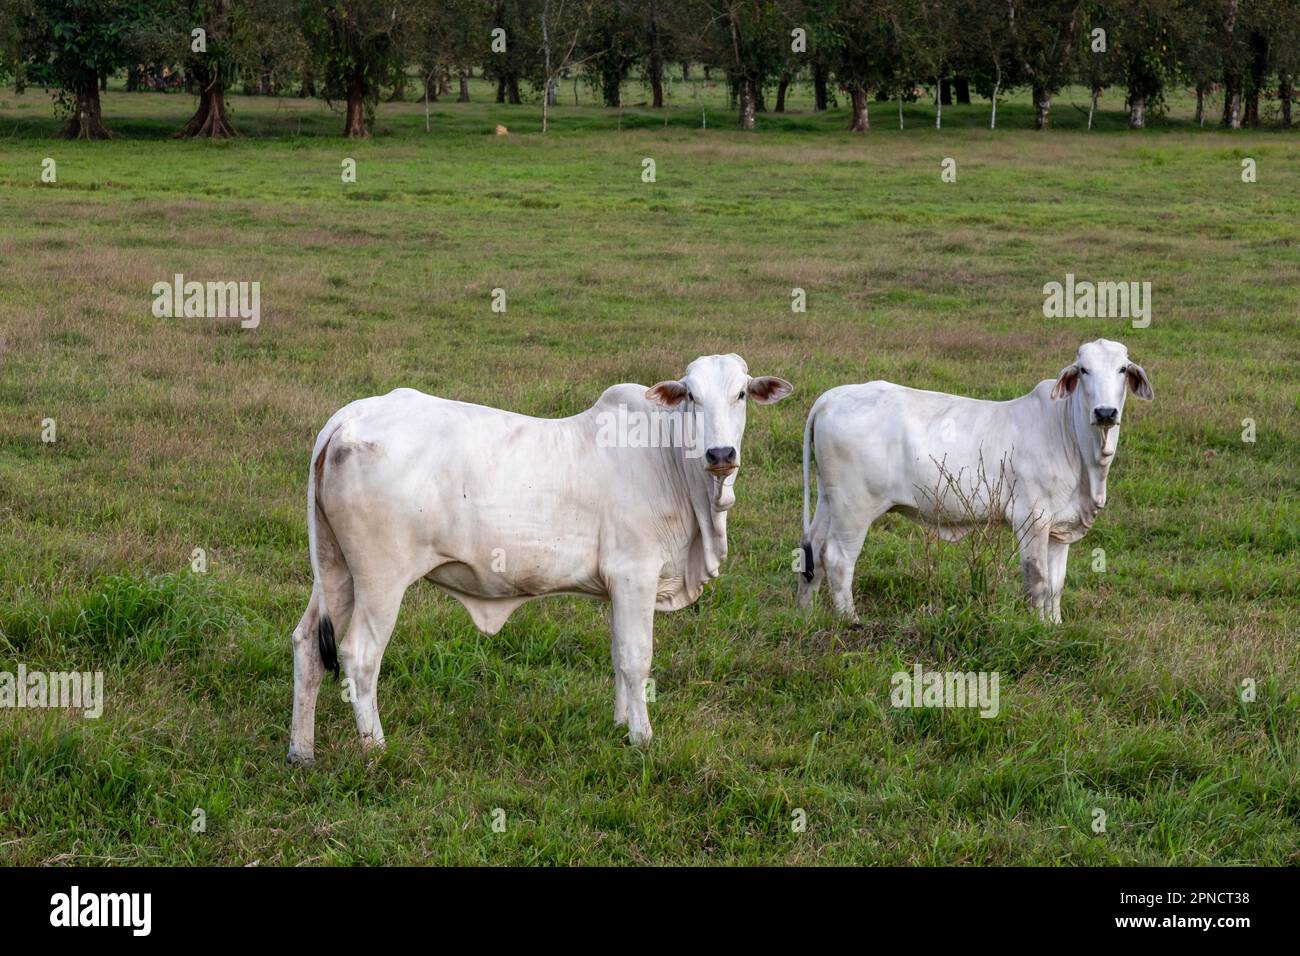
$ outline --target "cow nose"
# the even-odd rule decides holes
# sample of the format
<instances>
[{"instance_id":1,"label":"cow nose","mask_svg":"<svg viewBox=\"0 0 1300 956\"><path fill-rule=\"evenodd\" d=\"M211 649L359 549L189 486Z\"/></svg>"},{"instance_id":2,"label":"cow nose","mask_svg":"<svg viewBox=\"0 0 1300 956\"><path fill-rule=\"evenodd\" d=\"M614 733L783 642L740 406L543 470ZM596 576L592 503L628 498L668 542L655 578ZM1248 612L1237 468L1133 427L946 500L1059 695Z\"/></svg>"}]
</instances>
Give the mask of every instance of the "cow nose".
<instances>
[{"instance_id":1,"label":"cow nose","mask_svg":"<svg viewBox=\"0 0 1300 956\"><path fill-rule=\"evenodd\" d=\"M737 452L735 448L730 446L709 448L706 452L706 460L709 467L715 467L723 465L735 464Z\"/></svg>"},{"instance_id":2,"label":"cow nose","mask_svg":"<svg viewBox=\"0 0 1300 956\"><path fill-rule=\"evenodd\" d=\"M1095 419L1098 424L1112 424L1117 420L1118 411L1116 408L1107 406L1099 406L1094 409L1094 415Z\"/></svg>"}]
</instances>

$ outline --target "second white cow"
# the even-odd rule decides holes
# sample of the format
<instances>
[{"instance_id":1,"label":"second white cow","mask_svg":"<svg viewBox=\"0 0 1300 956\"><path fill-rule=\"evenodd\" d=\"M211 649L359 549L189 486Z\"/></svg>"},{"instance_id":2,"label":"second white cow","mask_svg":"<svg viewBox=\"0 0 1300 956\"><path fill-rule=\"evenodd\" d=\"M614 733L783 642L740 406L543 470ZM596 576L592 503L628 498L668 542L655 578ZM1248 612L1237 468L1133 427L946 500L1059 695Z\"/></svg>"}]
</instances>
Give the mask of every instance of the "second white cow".
<instances>
[{"instance_id":1,"label":"second white cow","mask_svg":"<svg viewBox=\"0 0 1300 956\"><path fill-rule=\"evenodd\" d=\"M1116 453L1126 392L1148 401L1154 395L1144 369L1131 361L1123 344L1101 339L1083 344L1056 380L1044 380L1027 395L1008 401L987 401L910 388L882 381L833 388L817 398L806 422L803 451L803 573L797 601L805 608L825 575L835 609L856 621L852 589L853 572L869 527L883 515L893 511L925 523L947 540L960 540L975 524L1000 519L1018 535L1023 582L1029 602L1042 616L1058 623L1069 545L1083 537L1107 502L1106 478ZM809 520L810 453L815 453L818 495L815 520Z\"/></svg>"},{"instance_id":2,"label":"second white cow","mask_svg":"<svg viewBox=\"0 0 1300 956\"><path fill-rule=\"evenodd\" d=\"M644 692L651 664L654 613L694 603L727 556L726 512L733 504L748 402L773 403L791 393L790 383L778 378L749 376L745 362L735 354L701 357L690 364L683 379L653 386L619 385L606 390L595 406L567 419L540 419L402 389L349 404L332 417L316 439L308 481L308 527L314 586L309 605L293 635L294 693L289 760L308 763L314 756L314 710L325 669L342 667L350 679L357 727L366 748L383 744L377 705L377 683L381 662L407 588L423 577L461 602L481 632L496 633L519 605L543 595L572 594L610 600L616 720L637 744L652 736Z\"/></svg>"}]
</instances>

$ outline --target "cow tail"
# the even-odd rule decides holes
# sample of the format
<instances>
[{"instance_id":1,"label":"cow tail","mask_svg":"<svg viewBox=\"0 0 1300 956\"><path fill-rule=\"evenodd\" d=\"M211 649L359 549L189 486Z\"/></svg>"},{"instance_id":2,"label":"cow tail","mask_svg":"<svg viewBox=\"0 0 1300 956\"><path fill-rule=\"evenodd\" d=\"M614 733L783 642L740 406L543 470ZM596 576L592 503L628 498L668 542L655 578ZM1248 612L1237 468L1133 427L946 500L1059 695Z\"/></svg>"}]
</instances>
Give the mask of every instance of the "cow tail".
<instances>
[{"instance_id":1,"label":"cow tail","mask_svg":"<svg viewBox=\"0 0 1300 956\"><path fill-rule=\"evenodd\" d=\"M325 591L318 550L319 535L317 527L318 518L325 523L328 531L328 523L319 502L319 492L328 446L337 427L319 444L308 479L308 510L307 523L309 539L309 553L318 605L317 645L325 669L332 671L337 681L340 672L334 628L326 607Z\"/></svg>"},{"instance_id":2,"label":"cow tail","mask_svg":"<svg viewBox=\"0 0 1300 956\"><path fill-rule=\"evenodd\" d=\"M803 537L801 545L803 553L803 576L806 581L811 582L814 576L814 558L810 540L811 519L810 514L810 452L814 434L814 423L816 406L810 412L804 429L802 466L803 488Z\"/></svg>"}]
</instances>

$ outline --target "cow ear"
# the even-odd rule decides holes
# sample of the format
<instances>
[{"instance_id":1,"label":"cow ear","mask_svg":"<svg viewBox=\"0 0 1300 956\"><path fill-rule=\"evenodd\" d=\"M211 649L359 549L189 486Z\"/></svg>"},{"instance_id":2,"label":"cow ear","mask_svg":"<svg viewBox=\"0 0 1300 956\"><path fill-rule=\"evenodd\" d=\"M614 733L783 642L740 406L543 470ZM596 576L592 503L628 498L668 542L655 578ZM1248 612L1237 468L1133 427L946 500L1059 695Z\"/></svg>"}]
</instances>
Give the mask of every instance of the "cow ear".
<instances>
[{"instance_id":1,"label":"cow ear","mask_svg":"<svg viewBox=\"0 0 1300 956\"><path fill-rule=\"evenodd\" d=\"M646 391L645 398L649 402L670 408L674 407L687 397L688 391L685 385L679 381L665 381L657 384Z\"/></svg>"},{"instance_id":2,"label":"cow ear","mask_svg":"<svg viewBox=\"0 0 1300 956\"><path fill-rule=\"evenodd\" d=\"M1059 399L1073 393L1077 387L1079 376L1078 365L1072 364L1063 369L1051 392L1051 399Z\"/></svg>"},{"instance_id":3,"label":"cow ear","mask_svg":"<svg viewBox=\"0 0 1300 956\"><path fill-rule=\"evenodd\" d=\"M1134 395L1139 399L1148 401L1154 398L1153 389L1143 368L1135 363L1129 363L1126 368L1127 382Z\"/></svg>"},{"instance_id":4,"label":"cow ear","mask_svg":"<svg viewBox=\"0 0 1300 956\"><path fill-rule=\"evenodd\" d=\"M777 402L792 393L794 387L787 381L778 377L764 376L749 379L746 388L747 393L752 400L761 404L771 404Z\"/></svg>"}]
</instances>

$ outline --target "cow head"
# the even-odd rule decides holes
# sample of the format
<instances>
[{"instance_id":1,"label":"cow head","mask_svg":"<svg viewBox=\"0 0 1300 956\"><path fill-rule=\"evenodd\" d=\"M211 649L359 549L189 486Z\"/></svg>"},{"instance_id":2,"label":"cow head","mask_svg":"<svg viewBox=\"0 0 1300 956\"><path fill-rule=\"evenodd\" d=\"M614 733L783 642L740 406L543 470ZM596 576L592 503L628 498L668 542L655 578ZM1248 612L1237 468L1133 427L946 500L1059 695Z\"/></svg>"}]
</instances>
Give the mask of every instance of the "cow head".
<instances>
[{"instance_id":1,"label":"cow head","mask_svg":"<svg viewBox=\"0 0 1300 956\"><path fill-rule=\"evenodd\" d=\"M743 358L734 354L699 357L690 364L682 380L661 382L646 391L647 401L669 408L680 409L693 418L694 431L693 440L702 451L688 466L699 467L709 475L721 481L734 475L741 463L741 447L746 421L746 407L750 401L765 404L775 403L792 392L791 383L776 377L750 377Z\"/></svg>"},{"instance_id":2,"label":"cow head","mask_svg":"<svg viewBox=\"0 0 1300 956\"><path fill-rule=\"evenodd\" d=\"M1154 397L1152 388L1143 368L1129 360L1127 349L1122 343L1102 339L1080 345L1074 362L1062 371L1050 394L1053 399L1069 399L1078 422L1099 431L1100 459L1107 462L1115 453L1124 403L1129 389L1141 400L1150 400Z\"/></svg>"}]
</instances>

